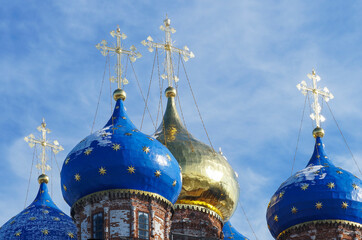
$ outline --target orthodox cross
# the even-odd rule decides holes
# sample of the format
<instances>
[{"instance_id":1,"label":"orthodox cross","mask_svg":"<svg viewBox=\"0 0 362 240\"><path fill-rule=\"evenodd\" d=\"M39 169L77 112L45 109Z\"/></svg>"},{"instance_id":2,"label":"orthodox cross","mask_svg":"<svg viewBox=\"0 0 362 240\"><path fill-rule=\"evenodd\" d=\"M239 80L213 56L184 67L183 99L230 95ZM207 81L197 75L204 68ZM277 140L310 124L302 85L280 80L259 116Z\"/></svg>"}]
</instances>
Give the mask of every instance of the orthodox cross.
<instances>
[{"instance_id":1,"label":"orthodox cross","mask_svg":"<svg viewBox=\"0 0 362 240\"><path fill-rule=\"evenodd\" d=\"M177 76L174 76L173 70L172 59L172 53L177 53L182 55L184 60L185 61L186 61L190 58L194 58L196 56L190 51L189 50L187 46L186 46L182 49L177 48L172 45L171 34L177 32L174 28L170 26L171 21L166 15L166 19L164 21L164 25L160 25L160 29L165 32L165 43L157 43L153 42L153 40L151 36L148 37L147 40L148 41L144 40L140 43L145 46L148 46L148 51L153 52L153 48L157 48L162 49L165 51L166 55L165 65L167 76L163 74L161 77L164 79L167 78L168 80L168 84L171 88L173 79L176 83L178 80Z\"/></svg>"},{"instance_id":2,"label":"orthodox cross","mask_svg":"<svg viewBox=\"0 0 362 240\"><path fill-rule=\"evenodd\" d=\"M41 163L36 165L36 167L42 171L42 174L45 174L45 171L47 171L51 170L51 166L47 165L46 150L47 147L52 149L52 151L56 154L60 151L64 150L64 149L59 143L56 139L53 143L53 144L47 141L46 134L51 132L47 127L46 129L46 124L44 118L41 124L41 125L37 127L37 130L42 133L42 138L36 139L33 134L31 134L23 139L28 143L31 148L38 144L41 146L42 150L41 159Z\"/></svg>"},{"instance_id":3,"label":"orthodox cross","mask_svg":"<svg viewBox=\"0 0 362 240\"><path fill-rule=\"evenodd\" d=\"M101 42L96 45L96 48L100 50L103 56L107 56L108 55L110 51L115 53L117 56L116 72L117 78L111 77L110 81L112 82L117 81L118 87L118 88L122 88L121 87L122 82L124 85L128 84L128 80L126 78L122 78L122 74L121 61L122 55L128 55L131 62L135 62L137 58L139 58L143 56L138 52L136 52L136 48L133 44L130 48L130 50L126 50L122 45L121 39L122 40L123 40L127 38L126 34L120 32L120 30L119 25L116 30L117 31L111 31L110 34L114 39L115 36L116 40L116 45L112 47L107 46L107 43L108 44L106 40L102 40Z\"/></svg>"},{"instance_id":4,"label":"orthodox cross","mask_svg":"<svg viewBox=\"0 0 362 240\"><path fill-rule=\"evenodd\" d=\"M297 85L298 91L299 89L302 93L304 95L308 94L308 92L312 93L314 98L314 101L312 105L312 108L315 112L310 115L311 119L316 121L316 126L320 128L320 123L325 121L325 120L324 116L320 114L322 109L320 104L319 103L319 95L327 102L331 99L335 98L334 97L332 93L331 94L326 86L322 89L321 89L317 87L317 82L321 80L320 76L316 75L316 73L314 69L313 69L311 74L307 74L307 77L312 80L313 85L311 86L307 86L307 83L304 81Z\"/></svg>"}]
</instances>

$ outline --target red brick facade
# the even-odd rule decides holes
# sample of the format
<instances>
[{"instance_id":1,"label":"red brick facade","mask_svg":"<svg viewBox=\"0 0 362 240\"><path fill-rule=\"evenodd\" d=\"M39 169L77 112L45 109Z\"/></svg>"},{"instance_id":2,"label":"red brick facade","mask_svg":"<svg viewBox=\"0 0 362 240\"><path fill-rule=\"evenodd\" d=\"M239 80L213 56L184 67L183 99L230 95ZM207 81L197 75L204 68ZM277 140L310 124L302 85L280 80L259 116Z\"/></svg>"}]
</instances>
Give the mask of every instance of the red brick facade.
<instances>
[{"instance_id":1,"label":"red brick facade","mask_svg":"<svg viewBox=\"0 0 362 240\"><path fill-rule=\"evenodd\" d=\"M223 223L219 215L212 211L206 208L198 206L193 205L181 204L175 204L175 210L174 214L172 218L172 224L171 231L173 236L173 240L199 240L206 239L210 240L215 239L223 239L223 233L222 231Z\"/></svg>"},{"instance_id":2,"label":"red brick facade","mask_svg":"<svg viewBox=\"0 0 362 240\"><path fill-rule=\"evenodd\" d=\"M84 240L93 239L93 216L99 213L103 213L103 239L111 240L130 239L139 239L139 214L146 213L148 216L148 235L150 240L168 240L169 238L171 227L172 205L166 200L159 196L140 191L128 190L108 190L89 195L79 200L72 208L71 212L76 224L78 232L78 239Z\"/></svg>"},{"instance_id":3,"label":"red brick facade","mask_svg":"<svg viewBox=\"0 0 362 240\"><path fill-rule=\"evenodd\" d=\"M355 223L348 222L344 221L334 220L325 220L323 221L315 221L297 225L293 227L288 229L282 234L280 234L277 240L361 240L362 236L361 232L362 230L362 225Z\"/></svg>"}]
</instances>

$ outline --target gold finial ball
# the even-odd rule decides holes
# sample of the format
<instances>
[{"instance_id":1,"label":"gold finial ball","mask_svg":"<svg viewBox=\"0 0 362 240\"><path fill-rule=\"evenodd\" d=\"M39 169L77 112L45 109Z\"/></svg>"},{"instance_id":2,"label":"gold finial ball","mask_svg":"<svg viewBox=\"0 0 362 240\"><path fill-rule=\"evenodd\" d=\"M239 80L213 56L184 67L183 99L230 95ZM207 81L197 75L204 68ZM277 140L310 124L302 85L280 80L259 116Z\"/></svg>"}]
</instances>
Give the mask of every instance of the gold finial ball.
<instances>
[{"instance_id":1,"label":"gold finial ball","mask_svg":"<svg viewBox=\"0 0 362 240\"><path fill-rule=\"evenodd\" d=\"M176 89L170 86L171 87L169 87L165 90L165 94L167 98L174 97L175 97L177 92L176 93Z\"/></svg>"},{"instance_id":2,"label":"gold finial ball","mask_svg":"<svg viewBox=\"0 0 362 240\"><path fill-rule=\"evenodd\" d=\"M119 88L115 90L113 94L113 97L116 101L120 99L124 101L126 98L126 92L122 89Z\"/></svg>"},{"instance_id":3,"label":"gold finial ball","mask_svg":"<svg viewBox=\"0 0 362 240\"><path fill-rule=\"evenodd\" d=\"M316 127L313 131L313 137L315 138L319 137L323 138L324 134L325 134L324 129L320 128L321 127Z\"/></svg>"},{"instance_id":4,"label":"gold finial ball","mask_svg":"<svg viewBox=\"0 0 362 240\"><path fill-rule=\"evenodd\" d=\"M38 178L38 180L39 184L44 183L46 183L46 185L49 181L49 177L45 174L41 174Z\"/></svg>"}]
</instances>

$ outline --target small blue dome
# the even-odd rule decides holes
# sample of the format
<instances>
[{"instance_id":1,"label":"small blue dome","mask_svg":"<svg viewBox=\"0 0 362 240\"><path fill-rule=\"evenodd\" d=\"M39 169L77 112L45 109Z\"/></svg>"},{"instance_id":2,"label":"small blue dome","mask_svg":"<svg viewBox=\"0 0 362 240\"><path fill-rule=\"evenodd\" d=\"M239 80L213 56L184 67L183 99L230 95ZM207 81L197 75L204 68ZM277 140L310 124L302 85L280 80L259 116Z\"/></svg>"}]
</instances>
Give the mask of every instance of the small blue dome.
<instances>
[{"instance_id":1,"label":"small blue dome","mask_svg":"<svg viewBox=\"0 0 362 240\"><path fill-rule=\"evenodd\" d=\"M224 236L224 240L232 239L239 240L250 240L244 236L237 231L231 224L229 221L227 222L225 222L223 229Z\"/></svg>"},{"instance_id":2,"label":"small blue dome","mask_svg":"<svg viewBox=\"0 0 362 240\"><path fill-rule=\"evenodd\" d=\"M182 182L179 164L168 149L155 139L140 132L136 128L127 116L122 100L118 99L112 116L106 125L100 130L83 139L67 156L62 168L61 175L61 181L63 197L67 203L71 206L79 199L90 194L101 191L115 189L140 190L159 195L173 203L175 203L181 190Z\"/></svg>"},{"instance_id":3,"label":"small blue dome","mask_svg":"<svg viewBox=\"0 0 362 240\"><path fill-rule=\"evenodd\" d=\"M0 229L0 239L5 240L37 240L41 239L48 240L66 240L77 239L77 229L71 218L63 213L54 203L48 193L48 189L46 183L41 183L37 197L28 207L4 224Z\"/></svg>"},{"instance_id":4,"label":"small blue dome","mask_svg":"<svg viewBox=\"0 0 362 240\"><path fill-rule=\"evenodd\" d=\"M267 222L271 233L275 238L285 230L295 225L317 220L343 220L352 222L362 224L362 213L360 209L362 208L362 184L361 180L349 172L334 166L329 160L325 152L321 137L317 137L314 152L306 168L298 172L289 178L283 183L272 197L267 210Z\"/></svg>"}]
</instances>

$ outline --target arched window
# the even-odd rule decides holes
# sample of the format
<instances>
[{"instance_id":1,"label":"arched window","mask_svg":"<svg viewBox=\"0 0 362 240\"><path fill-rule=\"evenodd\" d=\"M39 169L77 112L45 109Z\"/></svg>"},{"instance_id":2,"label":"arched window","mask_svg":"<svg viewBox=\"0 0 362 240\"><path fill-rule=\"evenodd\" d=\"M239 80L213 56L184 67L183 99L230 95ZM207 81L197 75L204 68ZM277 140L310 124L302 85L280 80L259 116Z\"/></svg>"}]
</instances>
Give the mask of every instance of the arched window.
<instances>
[{"instance_id":1,"label":"arched window","mask_svg":"<svg viewBox=\"0 0 362 240\"><path fill-rule=\"evenodd\" d=\"M149 218L148 213L140 212L138 214L138 234L140 239L149 239Z\"/></svg>"},{"instance_id":2,"label":"arched window","mask_svg":"<svg viewBox=\"0 0 362 240\"><path fill-rule=\"evenodd\" d=\"M103 232L104 228L103 223L103 213L101 212L93 215L92 222L92 237L95 239L103 239Z\"/></svg>"}]
</instances>

